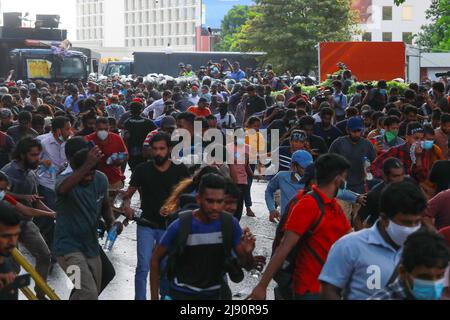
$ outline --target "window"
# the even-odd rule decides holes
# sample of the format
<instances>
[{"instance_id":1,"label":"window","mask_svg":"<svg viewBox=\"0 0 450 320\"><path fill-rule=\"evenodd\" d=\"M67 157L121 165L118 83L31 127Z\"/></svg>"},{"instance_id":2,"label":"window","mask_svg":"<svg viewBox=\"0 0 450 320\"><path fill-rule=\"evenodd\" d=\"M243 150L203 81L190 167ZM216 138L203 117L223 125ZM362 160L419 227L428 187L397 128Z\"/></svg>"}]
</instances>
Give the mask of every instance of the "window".
<instances>
[{"instance_id":1,"label":"window","mask_svg":"<svg viewBox=\"0 0 450 320\"><path fill-rule=\"evenodd\" d=\"M391 42L392 40L392 33L390 32L383 32L382 37L382 41L385 42Z\"/></svg>"},{"instance_id":2,"label":"window","mask_svg":"<svg viewBox=\"0 0 450 320\"><path fill-rule=\"evenodd\" d=\"M393 20L392 19L392 6L383 6L383 11L382 20L387 21Z\"/></svg>"},{"instance_id":3,"label":"window","mask_svg":"<svg viewBox=\"0 0 450 320\"><path fill-rule=\"evenodd\" d=\"M362 41L371 42L372 40L372 33L370 32L367 32L363 33L362 37Z\"/></svg>"},{"instance_id":4,"label":"window","mask_svg":"<svg viewBox=\"0 0 450 320\"><path fill-rule=\"evenodd\" d=\"M412 21L413 19L413 7L411 6L404 6L402 9L402 20L407 21Z\"/></svg>"},{"instance_id":5,"label":"window","mask_svg":"<svg viewBox=\"0 0 450 320\"><path fill-rule=\"evenodd\" d=\"M413 39L413 34L410 32L403 32L402 37L402 39L405 44L409 44L412 45Z\"/></svg>"}]
</instances>

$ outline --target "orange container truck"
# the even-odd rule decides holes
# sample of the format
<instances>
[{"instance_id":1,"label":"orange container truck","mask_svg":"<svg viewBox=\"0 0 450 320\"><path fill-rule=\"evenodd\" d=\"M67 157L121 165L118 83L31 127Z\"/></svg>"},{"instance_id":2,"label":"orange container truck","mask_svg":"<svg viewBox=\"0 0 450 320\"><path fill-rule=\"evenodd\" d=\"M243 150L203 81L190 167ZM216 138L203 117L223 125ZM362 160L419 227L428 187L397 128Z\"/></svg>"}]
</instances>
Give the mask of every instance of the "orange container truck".
<instances>
[{"instance_id":1,"label":"orange container truck","mask_svg":"<svg viewBox=\"0 0 450 320\"><path fill-rule=\"evenodd\" d=\"M389 81L398 78L406 79L406 45L402 42L324 42L320 44L319 58L320 64L320 73L321 81L326 80L330 74L335 73L338 69L338 63L344 63L347 67L359 81L370 81L383 79Z\"/></svg>"}]
</instances>

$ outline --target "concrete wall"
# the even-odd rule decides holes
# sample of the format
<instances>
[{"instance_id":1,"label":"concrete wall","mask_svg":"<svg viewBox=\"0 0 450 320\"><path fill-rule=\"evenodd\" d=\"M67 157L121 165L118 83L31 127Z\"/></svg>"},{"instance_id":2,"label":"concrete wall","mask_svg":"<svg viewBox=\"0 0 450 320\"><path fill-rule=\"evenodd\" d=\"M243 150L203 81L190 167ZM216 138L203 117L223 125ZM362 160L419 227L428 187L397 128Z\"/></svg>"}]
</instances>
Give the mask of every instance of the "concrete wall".
<instances>
[{"instance_id":1,"label":"concrete wall","mask_svg":"<svg viewBox=\"0 0 450 320\"><path fill-rule=\"evenodd\" d=\"M125 9L123 0L106 0L104 6L104 22L105 26L104 28L104 32L103 47L125 47L125 41L124 43L125 33L125 18L123 13Z\"/></svg>"}]
</instances>

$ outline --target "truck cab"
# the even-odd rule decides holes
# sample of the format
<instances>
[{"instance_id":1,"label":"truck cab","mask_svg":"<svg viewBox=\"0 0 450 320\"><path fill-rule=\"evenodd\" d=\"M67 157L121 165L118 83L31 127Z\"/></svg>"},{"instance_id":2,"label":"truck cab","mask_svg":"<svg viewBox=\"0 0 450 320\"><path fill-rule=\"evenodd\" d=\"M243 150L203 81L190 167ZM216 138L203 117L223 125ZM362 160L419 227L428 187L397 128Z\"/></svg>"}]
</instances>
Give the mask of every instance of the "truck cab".
<instances>
[{"instance_id":1,"label":"truck cab","mask_svg":"<svg viewBox=\"0 0 450 320\"><path fill-rule=\"evenodd\" d=\"M87 64L87 58L83 53L76 51L69 51L63 56L56 54L50 49L15 49L10 52L9 57L11 68L15 70L15 79L30 79L35 80L39 79L51 82L61 82L65 80L86 80L88 75Z\"/></svg>"},{"instance_id":2,"label":"truck cab","mask_svg":"<svg viewBox=\"0 0 450 320\"><path fill-rule=\"evenodd\" d=\"M105 76L112 76L116 74L123 76L121 75L127 76L133 73L134 71L134 63L131 61L118 61L116 62L108 62L106 66L105 67L103 74Z\"/></svg>"}]
</instances>

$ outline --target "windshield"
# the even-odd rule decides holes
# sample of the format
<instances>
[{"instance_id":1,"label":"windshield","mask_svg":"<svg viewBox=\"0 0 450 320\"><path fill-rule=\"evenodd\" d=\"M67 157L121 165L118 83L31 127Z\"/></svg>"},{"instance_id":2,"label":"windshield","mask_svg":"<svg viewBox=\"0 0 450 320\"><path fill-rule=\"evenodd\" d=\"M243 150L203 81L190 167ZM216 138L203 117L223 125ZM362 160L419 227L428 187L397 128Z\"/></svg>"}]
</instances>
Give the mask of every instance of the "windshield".
<instances>
[{"instance_id":1,"label":"windshield","mask_svg":"<svg viewBox=\"0 0 450 320\"><path fill-rule=\"evenodd\" d=\"M64 59L61 63L60 70L59 68L58 78L64 78L62 79L68 78L83 79L85 71L85 65L84 65L82 60L78 57L69 57Z\"/></svg>"},{"instance_id":2,"label":"windshield","mask_svg":"<svg viewBox=\"0 0 450 320\"><path fill-rule=\"evenodd\" d=\"M105 71L105 76L111 76L115 74L123 75L127 75L129 74L128 65L124 64L108 64L108 65Z\"/></svg>"},{"instance_id":3,"label":"windshield","mask_svg":"<svg viewBox=\"0 0 450 320\"><path fill-rule=\"evenodd\" d=\"M28 78L33 79L84 79L86 70L86 65L80 57L66 57L62 59L51 57L47 58L42 57L38 58L26 58L26 66Z\"/></svg>"}]
</instances>

